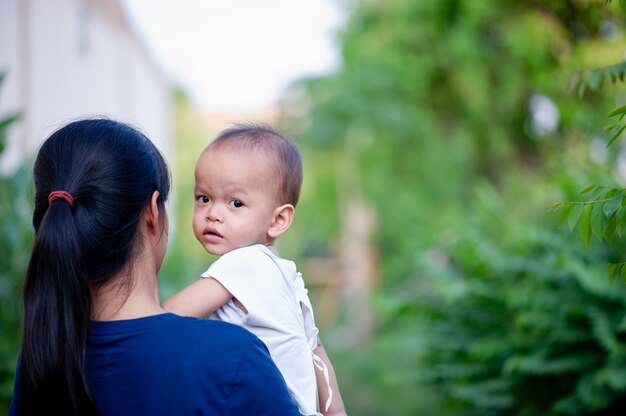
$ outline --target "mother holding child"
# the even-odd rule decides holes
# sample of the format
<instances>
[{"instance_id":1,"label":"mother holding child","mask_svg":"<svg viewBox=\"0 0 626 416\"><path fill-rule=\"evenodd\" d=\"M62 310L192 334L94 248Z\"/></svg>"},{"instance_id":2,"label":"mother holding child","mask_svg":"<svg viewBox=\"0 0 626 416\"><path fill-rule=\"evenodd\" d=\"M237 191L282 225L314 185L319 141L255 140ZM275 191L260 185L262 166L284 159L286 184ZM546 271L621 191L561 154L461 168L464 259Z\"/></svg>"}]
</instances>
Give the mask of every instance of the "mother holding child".
<instances>
[{"instance_id":1,"label":"mother holding child","mask_svg":"<svg viewBox=\"0 0 626 416\"><path fill-rule=\"evenodd\" d=\"M310 303L294 264L278 257L272 242L290 226L296 201L283 201L281 180L272 173L266 184L276 185L277 194L267 194L261 203L250 195L258 193L238 182L236 173L258 176L260 159L243 165L228 156L228 151L243 155L250 149L269 158L266 166L276 161L261 137L285 140L268 129L248 127L231 130L226 136L240 138L210 145L201 156L196 172L195 233L209 253L223 255L201 278L161 307L158 295L157 275L166 252L168 221L165 205L171 185L165 159L145 136L129 125L103 118L74 121L52 134L42 145L34 165L35 205L33 220L36 236L25 281L23 342L9 415L35 415L52 413L90 415L266 415L345 414L332 367L318 340ZM264 296L270 297L277 309L268 308ZM270 210L269 199L280 203ZM289 311L290 316L271 316Z\"/></svg>"}]
</instances>

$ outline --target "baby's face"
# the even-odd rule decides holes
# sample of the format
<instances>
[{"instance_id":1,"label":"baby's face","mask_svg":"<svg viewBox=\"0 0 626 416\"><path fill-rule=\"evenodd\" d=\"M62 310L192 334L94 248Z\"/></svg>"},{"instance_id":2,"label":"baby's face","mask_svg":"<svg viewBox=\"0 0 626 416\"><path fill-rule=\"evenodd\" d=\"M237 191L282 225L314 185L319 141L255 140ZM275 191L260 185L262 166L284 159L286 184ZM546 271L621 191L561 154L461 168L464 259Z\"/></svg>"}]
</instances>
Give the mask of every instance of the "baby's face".
<instances>
[{"instance_id":1,"label":"baby's face","mask_svg":"<svg viewBox=\"0 0 626 416\"><path fill-rule=\"evenodd\" d=\"M234 249L258 243L265 244L272 242L268 232L274 218L274 212L278 207L276 200L277 188L271 174L270 166L264 155L225 147L205 150L198 160L195 173L195 194L193 226L195 236L209 253L216 255L222 255Z\"/></svg>"}]
</instances>

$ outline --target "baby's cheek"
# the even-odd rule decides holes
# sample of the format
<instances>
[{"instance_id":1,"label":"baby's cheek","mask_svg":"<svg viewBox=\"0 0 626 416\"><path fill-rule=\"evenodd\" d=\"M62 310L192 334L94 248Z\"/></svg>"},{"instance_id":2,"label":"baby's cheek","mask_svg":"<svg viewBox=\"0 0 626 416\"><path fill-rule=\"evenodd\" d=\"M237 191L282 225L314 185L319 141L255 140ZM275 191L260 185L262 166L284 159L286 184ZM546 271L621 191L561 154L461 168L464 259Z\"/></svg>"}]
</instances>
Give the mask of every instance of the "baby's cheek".
<instances>
[{"instance_id":1,"label":"baby's cheek","mask_svg":"<svg viewBox=\"0 0 626 416\"><path fill-rule=\"evenodd\" d=\"M202 226L201 221L195 214L192 221L192 226L194 234L196 237L197 239L202 232Z\"/></svg>"}]
</instances>

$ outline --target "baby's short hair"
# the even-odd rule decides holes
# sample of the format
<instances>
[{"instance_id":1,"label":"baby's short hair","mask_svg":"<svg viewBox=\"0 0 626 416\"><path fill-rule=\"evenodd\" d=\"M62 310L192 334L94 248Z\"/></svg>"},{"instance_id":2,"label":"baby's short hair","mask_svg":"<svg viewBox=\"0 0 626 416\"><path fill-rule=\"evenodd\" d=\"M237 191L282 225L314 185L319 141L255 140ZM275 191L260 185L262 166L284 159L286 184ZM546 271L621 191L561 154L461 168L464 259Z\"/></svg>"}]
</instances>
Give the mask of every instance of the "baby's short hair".
<instances>
[{"instance_id":1,"label":"baby's short hair","mask_svg":"<svg viewBox=\"0 0 626 416\"><path fill-rule=\"evenodd\" d=\"M299 197L303 176L302 161L301 156L295 144L290 140L281 135L268 125L251 123L237 123L234 127L223 130L206 149L219 148L223 146L231 146L250 151L259 151L271 158L275 176L278 183L277 199L280 204L290 204L296 207Z\"/></svg>"}]
</instances>

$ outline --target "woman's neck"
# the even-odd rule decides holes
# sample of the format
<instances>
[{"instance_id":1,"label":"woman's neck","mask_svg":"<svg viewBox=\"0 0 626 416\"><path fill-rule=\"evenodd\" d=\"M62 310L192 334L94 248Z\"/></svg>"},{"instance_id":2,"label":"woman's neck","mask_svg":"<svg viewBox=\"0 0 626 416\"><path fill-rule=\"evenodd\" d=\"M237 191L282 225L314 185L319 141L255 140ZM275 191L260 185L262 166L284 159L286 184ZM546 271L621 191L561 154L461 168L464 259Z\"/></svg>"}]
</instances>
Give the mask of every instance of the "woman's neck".
<instances>
[{"instance_id":1,"label":"woman's neck","mask_svg":"<svg viewBox=\"0 0 626 416\"><path fill-rule=\"evenodd\" d=\"M165 313L159 303L156 274L154 270L147 270L143 267L133 267L136 272L125 272L113 277L108 283L92 291L92 320L101 321L112 321L138 318Z\"/></svg>"}]
</instances>

